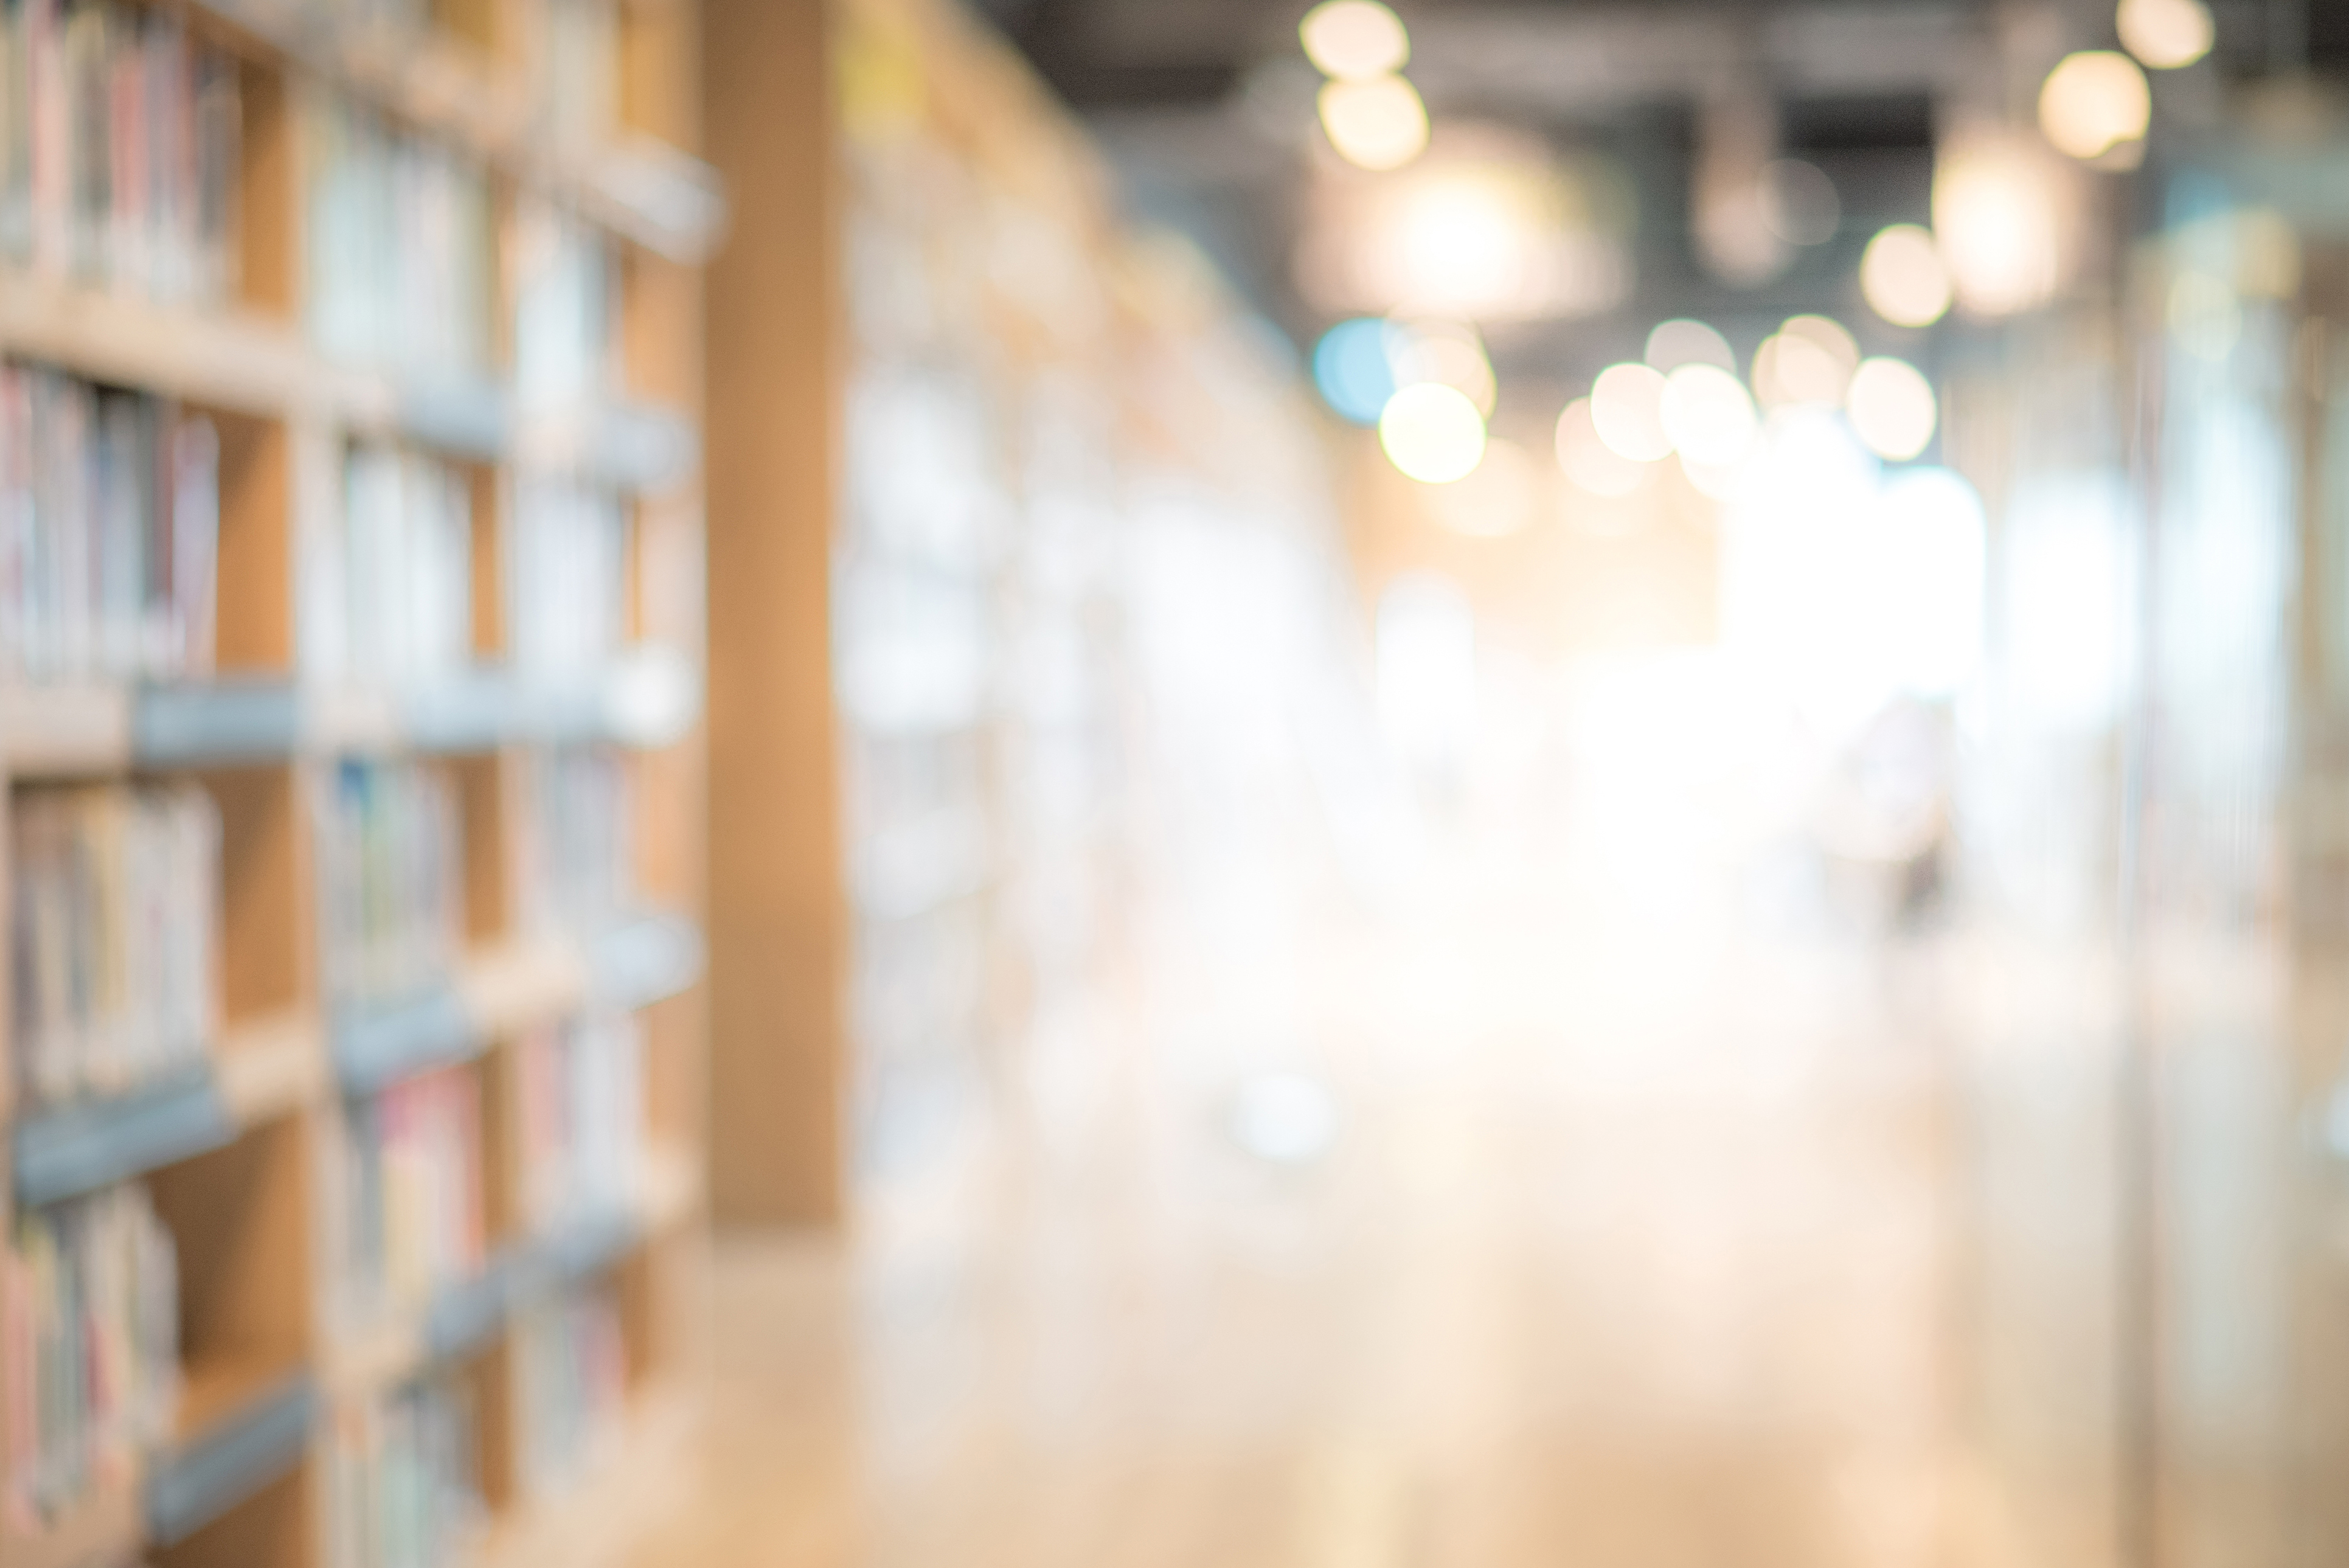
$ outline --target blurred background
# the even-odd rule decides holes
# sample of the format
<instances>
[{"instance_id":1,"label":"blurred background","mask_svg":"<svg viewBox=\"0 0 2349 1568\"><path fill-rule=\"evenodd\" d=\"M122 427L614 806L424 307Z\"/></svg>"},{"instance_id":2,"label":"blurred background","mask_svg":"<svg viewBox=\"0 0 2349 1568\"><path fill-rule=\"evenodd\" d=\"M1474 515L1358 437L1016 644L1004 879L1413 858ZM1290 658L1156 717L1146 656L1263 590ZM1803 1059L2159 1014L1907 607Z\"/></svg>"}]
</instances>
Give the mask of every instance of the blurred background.
<instances>
[{"instance_id":1,"label":"blurred background","mask_svg":"<svg viewBox=\"0 0 2349 1568\"><path fill-rule=\"evenodd\" d=\"M1007 1568L2321 1568L2349 1557L2349 4L2261 0L8 0L0 20L0 751L6 776L5 1261L0 1261L0 1568L431 1568L558 1563Z\"/></svg>"}]
</instances>

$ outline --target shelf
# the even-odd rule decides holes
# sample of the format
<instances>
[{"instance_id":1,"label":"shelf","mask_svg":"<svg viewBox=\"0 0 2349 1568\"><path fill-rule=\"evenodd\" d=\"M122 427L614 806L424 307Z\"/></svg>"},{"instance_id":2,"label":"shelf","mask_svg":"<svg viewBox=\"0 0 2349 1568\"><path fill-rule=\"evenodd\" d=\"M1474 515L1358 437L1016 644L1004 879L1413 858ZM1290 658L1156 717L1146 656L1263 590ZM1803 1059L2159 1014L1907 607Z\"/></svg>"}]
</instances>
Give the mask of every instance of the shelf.
<instances>
[{"instance_id":1,"label":"shelf","mask_svg":"<svg viewBox=\"0 0 2349 1568\"><path fill-rule=\"evenodd\" d=\"M594 399L549 409L521 410L506 387L476 378L393 375L326 362L289 328L242 311L208 312L162 305L11 268L0 271L0 352L66 369L90 380L158 393L219 410L264 418L319 417L369 433L400 436L460 457L556 469L623 490L655 490L689 475L698 459L695 423L678 411L617 399Z\"/></svg>"},{"instance_id":2,"label":"shelf","mask_svg":"<svg viewBox=\"0 0 2349 1568\"><path fill-rule=\"evenodd\" d=\"M514 1313L556 1290L606 1272L648 1241L688 1222L702 1210L704 1187L698 1163L683 1150L648 1151L641 1170L637 1195L628 1206L580 1214L500 1250L478 1274L439 1290L422 1310L373 1326L346 1338L327 1358L329 1386L345 1394L391 1386L415 1375L426 1367L471 1356L501 1332Z\"/></svg>"},{"instance_id":3,"label":"shelf","mask_svg":"<svg viewBox=\"0 0 2349 1568\"><path fill-rule=\"evenodd\" d=\"M16 1203L36 1208L86 1193L228 1144L237 1130L209 1066L202 1065L124 1094L71 1105L19 1120L13 1130L12 1149Z\"/></svg>"},{"instance_id":4,"label":"shelf","mask_svg":"<svg viewBox=\"0 0 2349 1568\"><path fill-rule=\"evenodd\" d=\"M401 1003L355 1006L336 1019L331 1049L337 1086L347 1095L366 1095L398 1079L476 1057L492 1038L563 1016L590 1003L624 1010L644 1007L691 986L700 975L704 944L694 923L675 915L648 912L616 923L580 948L555 942L515 943L471 957L450 985Z\"/></svg>"},{"instance_id":5,"label":"shelf","mask_svg":"<svg viewBox=\"0 0 2349 1568\"><path fill-rule=\"evenodd\" d=\"M726 224L726 200L709 166L655 139L629 135L591 150L555 151L530 147L527 107L483 59L451 41L366 25L278 0L195 0L201 7L348 91L431 133L458 142L495 165L564 200L591 220L672 261L697 265L712 251Z\"/></svg>"},{"instance_id":6,"label":"shelf","mask_svg":"<svg viewBox=\"0 0 2349 1568\"><path fill-rule=\"evenodd\" d=\"M0 686L0 727L9 774L17 779L60 779L285 759L293 756L352 751L474 752L512 744L607 743L643 748L672 744L698 720L702 698L698 675L684 654L652 645L631 650L595 678L567 683L536 680L498 668L477 670L398 696L363 690L305 689L290 679L243 678L180 683L88 682Z\"/></svg>"},{"instance_id":7,"label":"shelf","mask_svg":"<svg viewBox=\"0 0 2349 1568\"><path fill-rule=\"evenodd\" d=\"M192 1371L183 1400L182 1436L152 1458L145 1487L145 1510L150 1544L166 1546L179 1543L300 1464L315 1422L318 1397L311 1377L298 1370L271 1373L240 1366L203 1384Z\"/></svg>"}]
</instances>

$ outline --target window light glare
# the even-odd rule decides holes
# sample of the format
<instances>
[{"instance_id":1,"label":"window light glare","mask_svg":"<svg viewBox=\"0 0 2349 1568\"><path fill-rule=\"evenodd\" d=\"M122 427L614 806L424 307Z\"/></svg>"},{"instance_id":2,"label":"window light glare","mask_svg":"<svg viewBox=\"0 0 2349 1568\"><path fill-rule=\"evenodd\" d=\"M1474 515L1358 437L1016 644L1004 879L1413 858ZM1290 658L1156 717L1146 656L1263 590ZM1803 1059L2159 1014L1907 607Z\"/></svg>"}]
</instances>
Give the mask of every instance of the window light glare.
<instances>
[{"instance_id":1,"label":"window light glare","mask_svg":"<svg viewBox=\"0 0 2349 1568\"><path fill-rule=\"evenodd\" d=\"M1862 258L1860 279L1864 297L1877 315L1892 325L1915 328L1929 326L1947 314L1954 297L1952 282L1935 239L1926 228L1912 224L1895 224L1883 229L1870 242Z\"/></svg>"},{"instance_id":2,"label":"window light glare","mask_svg":"<svg viewBox=\"0 0 2349 1568\"><path fill-rule=\"evenodd\" d=\"M1409 81L1398 76L1389 75L1363 80L1335 80L1323 84L1317 99L1320 122L1333 148L1350 162L1380 172L1402 167L1416 159L1428 144L1429 128L1424 105Z\"/></svg>"},{"instance_id":3,"label":"window light glare","mask_svg":"<svg viewBox=\"0 0 2349 1568\"><path fill-rule=\"evenodd\" d=\"M2045 79L2039 100L2039 122L2049 141L2064 153L2084 160L2100 158L2119 145L2143 139L2150 120L2150 93L2142 70L2128 56L2112 51L2081 51L2064 57Z\"/></svg>"},{"instance_id":4,"label":"window light glare","mask_svg":"<svg viewBox=\"0 0 2349 1568\"><path fill-rule=\"evenodd\" d=\"M2123 45L2145 67L2166 70L2181 68L2203 58L2214 45L2215 28L2211 13L2203 0L2121 0L2116 14L2116 30Z\"/></svg>"},{"instance_id":5,"label":"window light glare","mask_svg":"<svg viewBox=\"0 0 2349 1568\"><path fill-rule=\"evenodd\" d=\"M1931 440L1938 420L1938 401L1925 376L1906 362L1893 357L1876 357L1863 361L1853 377L1845 405L1853 428L1868 449L1887 460L1906 461L1918 456Z\"/></svg>"},{"instance_id":6,"label":"window light glare","mask_svg":"<svg viewBox=\"0 0 2349 1568\"><path fill-rule=\"evenodd\" d=\"M1390 8L1377 0L1326 0L1308 13L1299 26L1299 39L1310 61L1328 77L1340 81L1361 81L1398 72L1408 62L1410 50L1405 26Z\"/></svg>"},{"instance_id":7,"label":"window light glare","mask_svg":"<svg viewBox=\"0 0 2349 1568\"><path fill-rule=\"evenodd\" d=\"M1381 446L1393 465L1409 478L1425 484L1448 484L1473 473L1483 458L1486 438L1484 418L1469 397L1453 387L1434 382L1404 387L1389 400L1378 422Z\"/></svg>"}]
</instances>

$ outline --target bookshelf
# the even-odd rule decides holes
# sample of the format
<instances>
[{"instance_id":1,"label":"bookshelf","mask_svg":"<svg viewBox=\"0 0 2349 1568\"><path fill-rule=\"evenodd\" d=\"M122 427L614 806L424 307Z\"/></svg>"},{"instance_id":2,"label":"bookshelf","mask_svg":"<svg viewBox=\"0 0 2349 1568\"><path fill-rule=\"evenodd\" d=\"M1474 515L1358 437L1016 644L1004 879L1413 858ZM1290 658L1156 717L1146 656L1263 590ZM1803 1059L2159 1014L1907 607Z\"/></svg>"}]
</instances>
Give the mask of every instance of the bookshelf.
<instances>
[{"instance_id":1,"label":"bookshelf","mask_svg":"<svg viewBox=\"0 0 2349 1568\"><path fill-rule=\"evenodd\" d=\"M689 1407L704 1195L700 276L727 206L695 143L696 7L624 0L8 0L0 27L0 743L8 941L0 1185L10 1236L0 1326L0 1568L128 1563L351 1568L402 1563L544 1561L597 1483Z\"/></svg>"}]
</instances>

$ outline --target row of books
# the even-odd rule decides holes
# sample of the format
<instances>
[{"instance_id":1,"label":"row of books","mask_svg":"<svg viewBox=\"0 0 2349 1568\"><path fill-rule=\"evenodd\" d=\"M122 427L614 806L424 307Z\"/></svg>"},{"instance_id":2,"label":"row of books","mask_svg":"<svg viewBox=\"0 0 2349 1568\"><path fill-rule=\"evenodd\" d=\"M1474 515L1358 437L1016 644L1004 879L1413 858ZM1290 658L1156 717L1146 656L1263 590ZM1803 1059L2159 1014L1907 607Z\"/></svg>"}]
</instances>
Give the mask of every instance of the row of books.
<instances>
[{"instance_id":1,"label":"row of books","mask_svg":"<svg viewBox=\"0 0 2349 1568\"><path fill-rule=\"evenodd\" d=\"M236 272L235 214L240 154L239 91L234 60L191 41L173 11L109 0L6 0L0 13L0 251L7 263L106 288L173 303L211 305L229 297Z\"/></svg>"},{"instance_id":2,"label":"row of books","mask_svg":"<svg viewBox=\"0 0 2349 1568\"><path fill-rule=\"evenodd\" d=\"M216 956L221 919L221 824L216 804L200 784L103 785L21 789L10 816L13 1033L18 1088L34 1106L51 1107L89 1095L120 1091L202 1059L217 1023Z\"/></svg>"},{"instance_id":3,"label":"row of books","mask_svg":"<svg viewBox=\"0 0 2349 1568\"><path fill-rule=\"evenodd\" d=\"M395 129L364 105L316 94L303 118L308 326L314 342L330 357L414 374L471 377L485 374L491 365L495 291L494 228L489 183L483 168L446 147Z\"/></svg>"},{"instance_id":4,"label":"row of books","mask_svg":"<svg viewBox=\"0 0 2349 1568\"><path fill-rule=\"evenodd\" d=\"M377 1401L340 1405L333 1413L326 1441L328 1523L326 1568L444 1568L455 1562L485 1517L478 1477L476 1414L470 1389L460 1374L452 1372L418 1380Z\"/></svg>"},{"instance_id":5,"label":"row of books","mask_svg":"<svg viewBox=\"0 0 2349 1568\"><path fill-rule=\"evenodd\" d=\"M101 388L45 367L0 365L0 679L189 676L210 669L212 652L220 486L219 440L211 421L145 395Z\"/></svg>"},{"instance_id":6,"label":"row of books","mask_svg":"<svg viewBox=\"0 0 2349 1568\"><path fill-rule=\"evenodd\" d=\"M628 910L634 894L634 799L627 759L613 748L564 747L533 752L524 760L524 809L518 841L522 861L517 869L524 894L523 919L529 930L543 934L592 935Z\"/></svg>"},{"instance_id":7,"label":"row of books","mask_svg":"<svg viewBox=\"0 0 2349 1568\"><path fill-rule=\"evenodd\" d=\"M472 657L472 488L467 470L417 451L383 443L359 442L345 453L341 528L326 531L306 565L315 581L304 623L305 667L326 680L396 686L442 678L462 669Z\"/></svg>"},{"instance_id":8,"label":"row of books","mask_svg":"<svg viewBox=\"0 0 2349 1568\"><path fill-rule=\"evenodd\" d=\"M5 1262L5 1398L11 1464L5 1507L18 1530L30 1530L67 1509L97 1484L126 1479L139 1451L168 1435L174 1418L179 1385L177 1266L174 1244L143 1187L132 1182L50 1207L19 1212Z\"/></svg>"},{"instance_id":9,"label":"row of books","mask_svg":"<svg viewBox=\"0 0 2349 1568\"><path fill-rule=\"evenodd\" d=\"M616 390L623 381L618 315L621 296L616 253L613 242L599 230L554 202L527 195L516 199L507 245L513 302L512 351L515 392L525 406L560 406Z\"/></svg>"},{"instance_id":10,"label":"row of books","mask_svg":"<svg viewBox=\"0 0 2349 1568\"><path fill-rule=\"evenodd\" d=\"M362 1323L391 1308L421 1308L436 1290L477 1275L487 1260L480 1079L471 1068L458 1066L403 1080L351 1105L347 1130L347 1253L340 1274L348 1319Z\"/></svg>"},{"instance_id":11,"label":"row of books","mask_svg":"<svg viewBox=\"0 0 2349 1568\"><path fill-rule=\"evenodd\" d=\"M515 1042L515 1122L519 1154L521 1220L526 1228L543 1234L573 1214L625 1205L637 1191L645 1142L644 1047L641 1024L633 1014L595 1014L530 1032Z\"/></svg>"},{"instance_id":12,"label":"row of books","mask_svg":"<svg viewBox=\"0 0 2349 1568\"><path fill-rule=\"evenodd\" d=\"M615 1438L626 1395L626 1362L618 1314L608 1287L597 1286L576 1291L523 1315L515 1323L512 1339L520 1443L517 1470L525 1490L536 1495L558 1491L574 1480Z\"/></svg>"},{"instance_id":13,"label":"row of books","mask_svg":"<svg viewBox=\"0 0 2349 1568\"><path fill-rule=\"evenodd\" d=\"M339 1004L408 1000L444 982L452 972L462 943L460 810L453 782L443 769L429 764L344 758L326 770L321 783L316 843L322 921L322 962L327 997Z\"/></svg>"},{"instance_id":14,"label":"row of books","mask_svg":"<svg viewBox=\"0 0 2349 1568\"><path fill-rule=\"evenodd\" d=\"M628 634L627 570L629 534L627 513L618 494L603 488L554 478L532 478L515 482L505 561L512 591L507 596L509 657L523 671L556 678L574 677L603 667L623 649Z\"/></svg>"}]
</instances>

